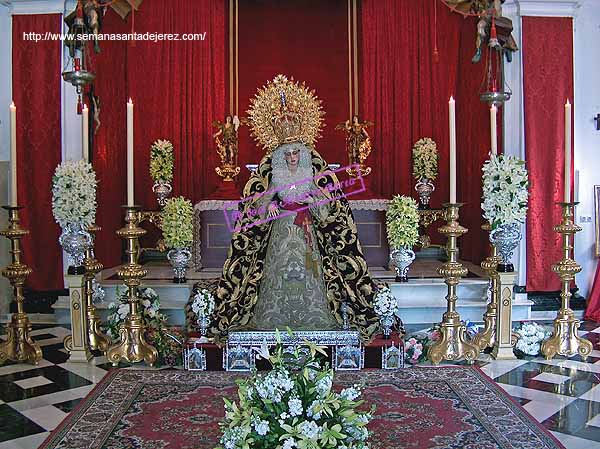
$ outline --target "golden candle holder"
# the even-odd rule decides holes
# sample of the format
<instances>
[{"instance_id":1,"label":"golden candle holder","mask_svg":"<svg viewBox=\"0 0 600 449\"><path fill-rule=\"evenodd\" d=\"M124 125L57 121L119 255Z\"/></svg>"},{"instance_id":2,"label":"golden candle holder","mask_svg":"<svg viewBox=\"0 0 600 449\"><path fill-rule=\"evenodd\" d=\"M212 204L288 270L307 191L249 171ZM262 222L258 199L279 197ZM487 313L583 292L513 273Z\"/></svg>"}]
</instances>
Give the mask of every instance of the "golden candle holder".
<instances>
[{"instance_id":1,"label":"golden candle holder","mask_svg":"<svg viewBox=\"0 0 600 449\"><path fill-rule=\"evenodd\" d=\"M592 342L578 336L578 329L580 325L580 321L576 319L569 303L571 295L570 290L570 283L575 279L575 275L581 271L581 267L572 257L573 246L571 242L574 235L583 229L574 223L574 209L578 202L561 202L562 212L562 219L561 224L554 227L554 231L562 234L563 259L552 266L552 271L560 277L562 282L561 293L561 306L554 321L553 332L549 339L545 340L541 346L541 352L547 359L551 359L556 354L569 357L578 353L585 362L593 348Z\"/></svg>"},{"instance_id":2,"label":"golden candle holder","mask_svg":"<svg viewBox=\"0 0 600 449\"><path fill-rule=\"evenodd\" d=\"M17 312L12 314L11 321L7 326L7 340L0 343L0 363L9 360L17 362L27 362L37 365L43 356L40 346L30 338L31 325L23 306L24 301L23 286L26 278L33 271L28 266L21 262L20 240L30 232L20 227L18 212L22 207L18 206L2 206L9 214L9 224L7 229L0 231L0 234L11 240L11 252L12 262L2 270L2 275L8 279L13 287L15 300L17 305Z\"/></svg>"},{"instance_id":3,"label":"golden candle holder","mask_svg":"<svg viewBox=\"0 0 600 449\"><path fill-rule=\"evenodd\" d=\"M466 276L468 271L458 260L457 238L465 234L468 230L460 225L458 221L460 208L463 203L445 203L447 224L439 228L439 232L447 236L446 252L449 260L437 269L438 273L445 278L445 282L448 288L447 301L447 310L443 315L440 325L440 339L432 344L428 352L428 358L432 363L437 365L443 360L455 361L464 359L471 363L479 353L478 347L468 342L466 338L466 327L461 321L459 313L456 311L457 289L461 277Z\"/></svg>"},{"instance_id":4,"label":"golden candle holder","mask_svg":"<svg viewBox=\"0 0 600 449\"><path fill-rule=\"evenodd\" d=\"M488 290L490 295L490 301L483 316L484 325L484 329L474 337L473 342L481 351L494 346L496 338L496 328L498 316L498 295L499 291L497 267L502 261L501 257L497 255L497 249L494 244L490 244L490 254L481 264L481 266L488 276L489 282ZM489 233L492 229L490 224L486 223L481 228Z\"/></svg>"},{"instance_id":5,"label":"golden candle holder","mask_svg":"<svg viewBox=\"0 0 600 449\"><path fill-rule=\"evenodd\" d=\"M125 206L125 226L115 233L127 241L126 256L128 261L117 270L118 276L122 279L128 288L128 301L130 308L129 313L119 330L120 341L110 347L106 353L107 359L116 367L121 359L132 363L144 360L148 365L153 366L158 356L157 350L151 345L145 341L143 318L139 311L139 304L140 300L137 293L137 289L141 283L141 278L145 277L148 271L138 264L139 246L139 238L147 232L138 226L140 206Z\"/></svg>"},{"instance_id":6,"label":"golden candle holder","mask_svg":"<svg viewBox=\"0 0 600 449\"><path fill-rule=\"evenodd\" d=\"M90 350L98 350L106 353L111 341L100 329L101 320L94 305L93 290L93 281L98 273L102 271L103 266L95 257L93 247L95 240L95 233L102 229L94 223L88 230L92 235L92 244L86 248L83 264L85 271L84 277L85 281L86 315L87 329L87 333L88 345Z\"/></svg>"}]
</instances>

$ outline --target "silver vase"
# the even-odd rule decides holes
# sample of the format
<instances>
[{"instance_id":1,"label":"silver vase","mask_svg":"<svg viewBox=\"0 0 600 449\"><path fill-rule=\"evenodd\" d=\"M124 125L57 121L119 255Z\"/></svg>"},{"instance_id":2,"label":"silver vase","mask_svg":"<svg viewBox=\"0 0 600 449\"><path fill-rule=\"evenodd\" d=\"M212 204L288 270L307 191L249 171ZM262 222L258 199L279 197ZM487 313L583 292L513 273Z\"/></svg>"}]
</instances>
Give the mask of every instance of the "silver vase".
<instances>
[{"instance_id":1,"label":"silver vase","mask_svg":"<svg viewBox=\"0 0 600 449\"><path fill-rule=\"evenodd\" d=\"M410 266L415 259L415 255L414 251L406 247L402 247L397 249L392 250L390 254L390 264L394 266L396 273L396 282L408 282L408 271Z\"/></svg>"},{"instance_id":2,"label":"silver vase","mask_svg":"<svg viewBox=\"0 0 600 449\"><path fill-rule=\"evenodd\" d=\"M92 244L93 239L90 233L83 229L83 227L79 224L67 224L62 230L62 232L59 238L59 242L65 252L66 252L69 266L68 270L68 274L83 274L85 271L83 264L86 249Z\"/></svg>"},{"instance_id":3,"label":"silver vase","mask_svg":"<svg viewBox=\"0 0 600 449\"><path fill-rule=\"evenodd\" d=\"M198 321L200 332L201 337L206 337L208 332L209 320L210 322L209 317L204 314L203 314L199 316Z\"/></svg>"},{"instance_id":4,"label":"silver vase","mask_svg":"<svg viewBox=\"0 0 600 449\"><path fill-rule=\"evenodd\" d=\"M389 339L391 335L392 327L395 321L395 320L394 316L390 315L385 315L387 316L380 316L380 321L382 325L383 329L383 335L384 339Z\"/></svg>"},{"instance_id":5,"label":"silver vase","mask_svg":"<svg viewBox=\"0 0 600 449\"><path fill-rule=\"evenodd\" d=\"M418 193L420 202L419 209L429 209L429 205L430 197L433 192L435 188L434 184L427 178L422 178L415 184L415 189Z\"/></svg>"},{"instance_id":6,"label":"silver vase","mask_svg":"<svg viewBox=\"0 0 600 449\"><path fill-rule=\"evenodd\" d=\"M513 224L500 225L491 231L489 239L491 243L495 246L502 261L498 266L498 272L510 272L514 271L514 265L510 262L514 249L518 246L521 239L521 227L519 223L511 223Z\"/></svg>"},{"instance_id":7,"label":"silver vase","mask_svg":"<svg viewBox=\"0 0 600 449\"><path fill-rule=\"evenodd\" d=\"M157 201L160 207L164 207L165 204L168 197L172 191L172 186L167 182L162 181L158 181L153 184L152 191L156 194Z\"/></svg>"},{"instance_id":8,"label":"silver vase","mask_svg":"<svg viewBox=\"0 0 600 449\"><path fill-rule=\"evenodd\" d=\"M174 272L174 276L173 283L186 283L186 271L189 266L190 261L192 256L191 252L185 248L174 248L167 253L167 257L173 268Z\"/></svg>"}]
</instances>

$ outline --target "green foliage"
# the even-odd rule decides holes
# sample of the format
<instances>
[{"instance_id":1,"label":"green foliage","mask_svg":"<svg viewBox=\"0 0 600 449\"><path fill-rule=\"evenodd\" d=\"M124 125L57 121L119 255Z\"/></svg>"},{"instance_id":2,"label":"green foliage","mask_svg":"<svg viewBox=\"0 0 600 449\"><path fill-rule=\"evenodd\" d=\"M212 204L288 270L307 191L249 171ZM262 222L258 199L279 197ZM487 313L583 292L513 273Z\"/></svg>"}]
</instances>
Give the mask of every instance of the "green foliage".
<instances>
[{"instance_id":1,"label":"green foliage","mask_svg":"<svg viewBox=\"0 0 600 449\"><path fill-rule=\"evenodd\" d=\"M414 146L412 151L413 171L413 176L418 180L422 178L426 178L430 180L436 179L438 172L438 164L439 156L436 144L431 138L426 137L417 141Z\"/></svg>"},{"instance_id":2,"label":"green foliage","mask_svg":"<svg viewBox=\"0 0 600 449\"><path fill-rule=\"evenodd\" d=\"M165 245L169 248L188 248L193 243L193 208L190 201L181 196L173 198L167 200L162 212L162 229Z\"/></svg>"},{"instance_id":3,"label":"green foliage","mask_svg":"<svg viewBox=\"0 0 600 449\"><path fill-rule=\"evenodd\" d=\"M390 247L397 249L403 247L410 248L417 243L419 235L418 236L419 217L417 203L413 198L405 196L396 195L390 202L386 215L387 234Z\"/></svg>"},{"instance_id":4,"label":"green foliage","mask_svg":"<svg viewBox=\"0 0 600 449\"><path fill-rule=\"evenodd\" d=\"M150 166L149 168L150 174L154 182L161 182L170 183L173 178L173 167L174 161L173 150L173 146L171 142L167 140L157 140L151 145L150 162Z\"/></svg>"}]
</instances>

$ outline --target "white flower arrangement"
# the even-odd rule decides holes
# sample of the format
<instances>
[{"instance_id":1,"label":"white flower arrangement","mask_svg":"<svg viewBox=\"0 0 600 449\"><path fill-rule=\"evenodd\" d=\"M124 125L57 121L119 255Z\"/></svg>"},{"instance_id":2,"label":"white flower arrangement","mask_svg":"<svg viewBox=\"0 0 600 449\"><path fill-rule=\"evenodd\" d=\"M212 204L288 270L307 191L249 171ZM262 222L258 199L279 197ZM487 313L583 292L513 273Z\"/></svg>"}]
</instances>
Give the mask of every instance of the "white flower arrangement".
<instances>
[{"instance_id":1,"label":"white flower arrangement","mask_svg":"<svg viewBox=\"0 0 600 449\"><path fill-rule=\"evenodd\" d=\"M193 207L190 201L180 196L175 198L168 199L166 202L162 212L162 229L165 246L169 248L189 248L193 241Z\"/></svg>"},{"instance_id":2,"label":"white flower arrangement","mask_svg":"<svg viewBox=\"0 0 600 449\"><path fill-rule=\"evenodd\" d=\"M524 161L513 156L493 155L483 164L483 201L481 205L484 217L488 220L494 229L501 225L506 225L525 222L528 198L528 174Z\"/></svg>"},{"instance_id":3,"label":"white flower arrangement","mask_svg":"<svg viewBox=\"0 0 600 449\"><path fill-rule=\"evenodd\" d=\"M387 287L381 287L377 292L374 299L374 309L376 314L380 317L391 317L395 316L399 309L398 301L392 294L391 290Z\"/></svg>"},{"instance_id":4,"label":"white flower arrangement","mask_svg":"<svg viewBox=\"0 0 600 449\"><path fill-rule=\"evenodd\" d=\"M289 449L368 449L367 442L369 435L367 425L372 417L373 409L368 412L359 410L361 389L356 385L338 392L333 389L333 370L321 364L315 353L327 354L322 348L310 343L306 344L307 348L283 348L280 341L272 354L265 345L258 353L269 361L273 369L266 374L239 380L238 404L225 398L225 419L220 425L223 432L218 449L260 449L266 448Z\"/></svg>"},{"instance_id":5,"label":"white flower arrangement","mask_svg":"<svg viewBox=\"0 0 600 449\"><path fill-rule=\"evenodd\" d=\"M417 141L414 145L412 150L413 172L414 178L418 180L425 178L432 180L436 179L438 172L438 164L439 156L436 144L431 138L426 137Z\"/></svg>"},{"instance_id":6,"label":"white flower arrangement","mask_svg":"<svg viewBox=\"0 0 600 449\"><path fill-rule=\"evenodd\" d=\"M540 354L541 347L541 343L548 338L549 338L551 333L543 327L534 322L522 322L520 328L514 332L519 336L519 337L515 345L515 350L527 355L535 356Z\"/></svg>"},{"instance_id":7,"label":"white flower arrangement","mask_svg":"<svg viewBox=\"0 0 600 449\"><path fill-rule=\"evenodd\" d=\"M397 195L392 198L389 204L386 216L387 236L391 248L398 249L404 247L409 249L417 243L419 236L418 232L419 220L418 206L415 200L410 197Z\"/></svg>"},{"instance_id":8,"label":"white flower arrangement","mask_svg":"<svg viewBox=\"0 0 600 449\"><path fill-rule=\"evenodd\" d=\"M208 290L204 289L195 294L191 306L192 311L199 317L203 316L208 317L213 313L215 305L214 297Z\"/></svg>"},{"instance_id":9,"label":"white flower arrangement","mask_svg":"<svg viewBox=\"0 0 600 449\"><path fill-rule=\"evenodd\" d=\"M168 140L161 140L159 139L153 143L151 147L149 172L154 182L159 182L170 183L173 178L173 165L174 161L173 148L173 144Z\"/></svg>"},{"instance_id":10,"label":"white flower arrangement","mask_svg":"<svg viewBox=\"0 0 600 449\"><path fill-rule=\"evenodd\" d=\"M159 312L160 306L160 301L159 296L155 290L146 287L138 288L138 294L142 308L142 317L146 328L161 329L165 325L167 318L165 315ZM126 301L128 293L127 287L123 286L122 289L117 289L118 304L113 302L109 304L109 313L106 325L107 331L107 335L113 339L118 338L120 325L125 321L130 309L129 305Z\"/></svg>"},{"instance_id":11,"label":"white flower arrangement","mask_svg":"<svg viewBox=\"0 0 600 449\"><path fill-rule=\"evenodd\" d=\"M78 225L85 230L94 223L97 206L96 199L96 192L97 180L92 165L82 160L64 162L58 165L52 179L52 211L56 222L63 228L69 225Z\"/></svg>"}]
</instances>

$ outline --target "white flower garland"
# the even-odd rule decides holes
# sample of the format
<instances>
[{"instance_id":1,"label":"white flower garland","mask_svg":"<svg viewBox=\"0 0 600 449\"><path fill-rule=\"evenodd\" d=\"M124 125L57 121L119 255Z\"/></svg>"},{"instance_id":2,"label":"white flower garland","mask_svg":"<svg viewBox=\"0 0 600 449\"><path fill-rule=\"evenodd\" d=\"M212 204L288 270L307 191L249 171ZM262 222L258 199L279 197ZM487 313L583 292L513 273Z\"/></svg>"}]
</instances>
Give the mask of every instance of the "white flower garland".
<instances>
[{"instance_id":1,"label":"white flower garland","mask_svg":"<svg viewBox=\"0 0 600 449\"><path fill-rule=\"evenodd\" d=\"M97 205L96 200L96 192L97 180L92 165L82 160L64 162L58 165L52 180L52 210L56 222L63 228L69 225L80 225L84 230L94 223Z\"/></svg>"},{"instance_id":2,"label":"white flower garland","mask_svg":"<svg viewBox=\"0 0 600 449\"><path fill-rule=\"evenodd\" d=\"M498 226L524 222L526 217L528 197L528 174L524 161L513 156L493 155L483 164L483 201L481 205L485 217L495 229Z\"/></svg>"}]
</instances>

